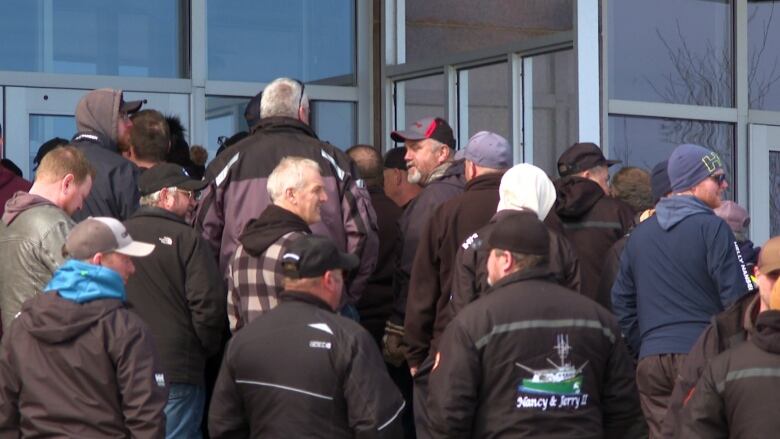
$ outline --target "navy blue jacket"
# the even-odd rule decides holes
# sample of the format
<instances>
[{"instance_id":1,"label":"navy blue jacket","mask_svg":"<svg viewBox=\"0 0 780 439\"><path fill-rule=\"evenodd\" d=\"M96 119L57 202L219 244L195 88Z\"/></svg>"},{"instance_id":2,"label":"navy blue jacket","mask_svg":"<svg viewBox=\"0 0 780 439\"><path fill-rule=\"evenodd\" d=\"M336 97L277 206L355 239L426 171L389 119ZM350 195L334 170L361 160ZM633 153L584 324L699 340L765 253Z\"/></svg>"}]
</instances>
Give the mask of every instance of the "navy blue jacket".
<instances>
[{"instance_id":1,"label":"navy blue jacket","mask_svg":"<svg viewBox=\"0 0 780 439\"><path fill-rule=\"evenodd\" d=\"M754 287L750 279L734 236L728 225L701 201L692 196L679 195L663 199L658 203L655 215L637 226L631 234L621 257L619 274L612 289L613 310L630 347L641 357L669 353L688 353L692 346L712 317Z\"/></svg>"}]
</instances>

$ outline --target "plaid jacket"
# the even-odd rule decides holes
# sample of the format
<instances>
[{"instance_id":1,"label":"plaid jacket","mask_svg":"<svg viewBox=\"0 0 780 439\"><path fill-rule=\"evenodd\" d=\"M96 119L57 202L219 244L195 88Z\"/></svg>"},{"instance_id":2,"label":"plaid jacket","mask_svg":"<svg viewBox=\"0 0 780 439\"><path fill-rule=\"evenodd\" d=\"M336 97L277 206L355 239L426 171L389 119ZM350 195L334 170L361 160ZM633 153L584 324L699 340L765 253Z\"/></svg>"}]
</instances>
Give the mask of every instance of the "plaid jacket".
<instances>
[{"instance_id":1,"label":"plaid jacket","mask_svg":"<svg viewBox=\"0 0 780 439\"><path fill-rule=\"evenodd\" d=\"M284 290L281 257L286 249L291 243L305 234L296 230L285 234L275 242L259 257L254 257L245 251L243 244L238 247L228 267L227 277L228 283L228 314L231 332L234 333L265 312L276 307L278 300L278 294Z\"/></svg>"}]
</instances>

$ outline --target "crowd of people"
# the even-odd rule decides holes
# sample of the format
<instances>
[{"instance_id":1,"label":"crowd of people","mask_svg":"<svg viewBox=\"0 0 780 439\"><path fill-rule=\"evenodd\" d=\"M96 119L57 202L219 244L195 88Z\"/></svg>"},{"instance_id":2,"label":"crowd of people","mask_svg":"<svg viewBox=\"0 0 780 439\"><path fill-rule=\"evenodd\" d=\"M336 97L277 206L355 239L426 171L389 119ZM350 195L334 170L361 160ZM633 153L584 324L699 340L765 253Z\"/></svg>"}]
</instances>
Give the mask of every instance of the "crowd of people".
<instances>
[{"instance_id":1,"label":"crowd of people","mask_svg":"<svg viewBox=\"0 0 780 439\"><path fill-rule=\"evenodd\" d=\"M0 317L0 437L103 437L174 438L305 437L414 438L509 437L656 438L771 437L780 427L780 419L755 414L780 393L780 236L757 248L747 239L748 211L723 197L729 182L723 160L705 145L682 144L651 170L624 166L610 177L613 164L594 143L575 143L558 158L556 177L531 164L513 164L512 145L499 134L481 130L458 149L451 125L439 116L420 119L387 139L403 145L382 152L372 145L355 145L344 151L319 139L309 124L309 100L300 81L279 77L249 102L245 115L251 131L230 136L207 167L203 148L190 150L180 121L125 99L121 90L101 89L86 93L75 110L78 130L71 140L53 139L39 150L34 180L29 183L0 166Z\"/></svg>"}]
</instances>

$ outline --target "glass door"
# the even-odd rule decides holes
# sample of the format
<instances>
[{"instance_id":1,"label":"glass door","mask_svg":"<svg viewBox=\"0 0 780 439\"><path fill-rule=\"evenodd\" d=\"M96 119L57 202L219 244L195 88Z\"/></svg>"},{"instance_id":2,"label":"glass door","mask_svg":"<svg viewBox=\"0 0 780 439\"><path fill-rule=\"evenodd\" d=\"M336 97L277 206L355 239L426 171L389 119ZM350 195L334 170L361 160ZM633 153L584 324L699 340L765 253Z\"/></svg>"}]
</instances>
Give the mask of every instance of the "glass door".
<instances>
[{"instance_id":1,"label":"glass door","mask_svg":"<svg viewBox=\"0 0 780 439\"><path fill-rule=\"evenodd\" d=\"M749 194L751 221L750 226L750 238L757 246L762 244L771 237L780 235L780 126L750 124L749 129L750 177L749 184Z\"/></svg>"},{"instance_id":2,"label":"glass door","mask_svg":"<svg viewBox=\"0 0 780 439\"><path fill-rule=\"evenodd\" d=\"M5 123L3 128L5 139L5 157L10 159L22 169L25 177L30 180L34 179L33 170L33 160L41 144L54 137L69 139L76 133L75 110L77 103L88 90L47 89L39 88L5 87ZM137 92L124 92L124 100L144 100L144 108L155 109L166 115L178 115L185 129L189 130L190 123L189 104L189 95L182 94L149 93Z\"/></svg>"}]
</instances>

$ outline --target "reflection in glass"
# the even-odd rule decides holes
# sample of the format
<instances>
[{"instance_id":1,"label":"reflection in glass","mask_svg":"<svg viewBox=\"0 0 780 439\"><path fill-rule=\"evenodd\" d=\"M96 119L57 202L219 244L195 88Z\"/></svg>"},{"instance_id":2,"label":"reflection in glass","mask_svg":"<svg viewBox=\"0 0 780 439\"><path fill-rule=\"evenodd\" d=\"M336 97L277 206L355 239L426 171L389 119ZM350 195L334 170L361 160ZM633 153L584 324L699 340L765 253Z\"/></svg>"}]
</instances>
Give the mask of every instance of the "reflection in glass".
<instances>
[{"instance_id":1,"label":"reflection in glass","mask_svg":"<svg viewBox=\"0 0 780 439\"><path fill-rule=\"evenodd\" d=\"M186 77L187 67L184 61L188 42L183 38L181 9L184 2L180 0L136 0L131 2L114 0L73 0L63 1L41 0L4 0L0 14L0 28L3 34L3 42L0 46L0 70L95 75L156 77Z\"/></svg>"},{"instance_id":2,"label":"reflection in glass","mask_svg":"<svg viewBox=\"0 0 780 439\"><path fill-rule=\"evenodd\" d=\"M355 84L355 0L284 0L231 0L231 1L207 1L208 69L208 79L240 81L268 81L284 76L321 84L350 86Z\"/></svg>"},{"instance_id":3,"label":"reflection in glass","mask_svg":"<svg viewBox=\"0 0 780 439\"><path fill-rule=\"evenodd\" d=\"M56 137L60 137L66 139L71 139L76 132L75 116L45 115L41 115L31 114L29 120L29 169L25 170L25 177L31 180L34 178L33 161L41 145L47 141Z\"/></svg>"},{"instance_id":4,"label":"reflection in glass","mask_svg":"<svg viewBox=\"0 0 780 439\"><path fill-rule=\"evenodd\" d=\"M208 150L210 158L214 158L219 147L219 138L223 136L228 138L240 131L248 131L247 123L244 117L244 113L246 106L251 98L220 97L222 96L206 96L206 144L202 145Z\"/></svg>"},{"instance_id":5,"label":"reflection in glass","mask_svg":"<svg viewBox=\"0 0 780 439\"><path fill-rule=\"evenodd\" d=\"M403 96L403 109L407 126L417 120L425 117L434 116L442 117L446 119L445 104L444 83L443 74L397 82L395 92L397 104ZM405 129L406 126L396 126L396 129Z\"/></svg>"},{"instance_id":6,"label":"reflection in glass","mask_svg":"<svg viewBox=\"0 0 780 439\"><path fill-rule=\"evenodd\" d=\"M563 31L570 31L573 27L573 0L483 0L476 5L473 0L405 0L406 21L405 36L406 63L424 61L456 53L498 46Z\"/></svg>"},{"instance_id":7,"label":"reflection in glass","mask_svg":"<svg viewBox=\"0 0 780 439\"><path fill-rule=\"evenodd\" d=\"M780 110L780 5L777 1L757 0L748 0L748 67L749 101L751 109L770 110Z\"/></svg>"},{"instance_id":8,"label":"reflection in glass","mask_svg":"<svg viewBox=\"0 0 780 439\"><path fill-rule=\"evenodd\" d=\"M356 104L349 102L317 101L311 102L311 112L310 119L312 128L318 136L320 140L326 141L343 150L347 149L356 143Z\"/></svg>"},{"instance_id":9,"label":"reflection in glass","mask_svg":"<svg viewBox=\"0 0 780 439\"><path fill-rule=\"evenodd\" d=\"M732 12L732 2L728 0L658 0L654 1L636 0L620 0L608 2L608 27L609 94L611 99L637 100L667 103L733 107L734 86Z\"/></svg>"},{"instance_id":10,"label":"reflection in glass","mask_svg":"<svg viewBox=\"0 0 780 439\"><path fill-rule=\"evenodd\" d=\"M770 189L769 193L770 199L770 236L774 237L780 235L780 152L774 151L769 151L769 185Z\"/></svg>"},{"instance_id":11,"label":"reflection in glass","mask_svg":"<svg viewBox=\"0 0 780 439\"><path fill-rule=\"evenodd\" d=\"M556 165L558 157L571 145L576 142L578 135L576 68L573 50L569 50L532 57L533 105L533 164L543 169L552 177L557 177Z\"/></svg>"},{"instance_id":12,"label":"reflection in glass","mask_svg":"<svg viewBox=\"0 0 780 439\"><path fill-rule=\"evenodd\" d=\"M460 71L461 79L466 79L468 90L467 104L468 118L468 138L480 131L489 131L499 134L508 139L510 138L509 121L509 105L511 94L509 87L509 71L507 63L501 63Z\"/></svg>"},{"instance_id":13,"label":"reflection in glass","mask_svg":"<svg viewBox=\"0 0 780 439\"><path fill-rule=\"evenodd\" d=\"M735 137L734 124L676 119L667 119L640 117L618 116L610 115L609 123L610 158L620 160L627 166L635 166L650 170L658 162L668 159L672 152L679 144L690 143L701 145L718 153L723 162L729 186L726 192L726 199L733 199L736 180L734 170L735 157L734 153Z\"/></svg>"}]
</instances>

